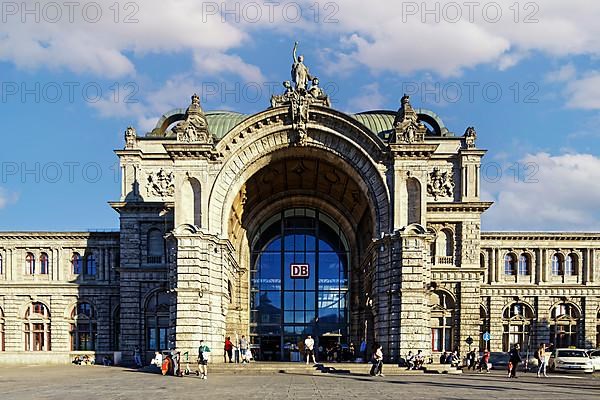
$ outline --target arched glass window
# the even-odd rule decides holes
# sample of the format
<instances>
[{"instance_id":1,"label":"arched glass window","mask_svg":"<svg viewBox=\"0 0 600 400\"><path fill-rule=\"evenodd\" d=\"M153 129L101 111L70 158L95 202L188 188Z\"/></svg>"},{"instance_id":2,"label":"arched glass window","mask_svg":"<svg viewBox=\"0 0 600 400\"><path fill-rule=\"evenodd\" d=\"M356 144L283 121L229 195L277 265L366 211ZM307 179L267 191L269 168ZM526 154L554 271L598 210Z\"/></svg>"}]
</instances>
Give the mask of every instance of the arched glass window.
<instances>
[{"instance_id":1,"label":"arched glass window","mask_svg":"<svg viewBox=\"0 0 600 400\"><path fill-rule=\"evenodd\" d=\"M25 258L25 262L26 272L31 275L35 275L36 271L35 270L35 257L32 253L28 252Z\"/></svg>"},{"instance_id":2,"label":"arched glass window","mask_svg":"<svg viewBox=\"0 0 600 400\"><path fill-rule=\"evenodd\" d=\"M25 313L24 320L24 347L25 351L51 351L51 317L48 308L42 302L33 302L28 307Z\"/></svg>"},{"instance_id":3,"label":"arched glass window","mask_svg":"<svg viewBox=\"0 0 600 400\"><path fill-rule=\"evenodd\" d=\"M505 275L509 275L513 276L516 275L517 270L516 269L516 257L511 253L510 253L505 256L504 261L504 271Z\"/></svg>"},{"instance_id":4,"label":"arched glass window","mask_svg":"<svg viewBox=\"0 0 600 400\"><path fill-rule=\"evenodd\" d=\"M92 351L96 350L96 344L97 326L95 310L91 304L86 302L80 302L73 309L70 316L71 319L70 324L71 350L74 351Z\"/></svg>"},{"instance_id":5,"label":"arched glass window","mask_svg":"<svg viewBox=\"0 0 600 400\"><path fill-rule=\"evenodd\" d=\"M163 351L169 349L168 336L170 313L170 305L172 296L163 291L159 291L151 295L146 304L145 310L146 332L146 339L147 351Z\"/></svg>"},{"instance_id":6,"label":"arched glass window","mask_svg":"<svg viewBox=\"0 0 600 400\"><path fill-rule=\"evenodd\" d=\"M120 350L121 337L120 320L120 306L117 306L114 311L113 316L113 331L112 342L113 348L116 352L116 350Z\"/></svg>"},{"instance_id":7,"label":"arched glass window","mask_svg":"<svg viewBox=\"0 0 600 400\"><path fill-rule=\"evenodd\" d=\"M567 255L565 262L564 274L567 276L576 275L577 275L578 263L578 259L576 254L570 253L572 254Z\"/></svg>"},{"instance_id":8,"label":"arched glass window","mask_svg":"<svg viewBox=\"0 0 600 400\"><path fill-rule=\"evenodd\" d=\"M82 272L82 259L79 253L75 252L72 255L71 259L71 263L72 269L73 274L81 274Z\"/></svg>"},{"instance_id":9,"label":"arched glass window","mask_svg":"<svg viewBox=\"0 0 600 400\"><path fill-rule=\"evenodd\" d=\"M529 255L524 253L522 254L521 254L519 258L518 273L520 275L530 275L531 271L530 270L530 262Z\"/></svg>"},{"instance_id":10,"label":"arched glass window","mask_svg":"<svg viewBox=\"0 0 600 400\"><path fill-rule=\"evenodd\" d=\"M572 303L563 302L556 305L551 309L550 332L550 340L554 343L557 348L562 347L577 346L577 332L580 321L580 313L578 308Z\"/></svg>"},{"instance_id":11,"label":"arched glass window","mask_svg":"<svg viewBox=\"0 0 600 400\"><path fill-rule=\"evenodd\" d=\"M533 310L526 304L518 302L514 302L503 310L503 351L508 352L515 344L519 344L520 348L525 352L528 348L531 325L533 318Z\"/></svg>"},{"instance_id":12,"label":"arched glass window","mask_svg":"<svg viewBox=\"0 0 600 400\"><path fill-rule=\"evenodd\" d=\"M484 306L480 304L480 314L479 327L480 325L479 348L480 350L489 349L489 341L487 342L484 341L483 338L484 333L490 332L490 319L489 314Z\"/></svg>"},{"instance_id":13,"label":"arched glass window","mask_svg":"<svg viewBox=\"0 0 600 400\"><path fill-rule=\"evenodd\" d=\"M452 296L446 292L441 290L437 290L432 293L429 301L429 305L431 309L431 314L432 350L433 352L453 351L455 302Z\"/></svg>"},{"instance_id":14,"label":"arched glass window","mask_svg":"<svg viewBox=\"0 0 600 400\"><path fill-rule=\"evenodd\" d=\"M96 275L97 271L97 264L96 259L93 253L90 253L86 255L86 267L84 273L85 275L94 276Z\"/></svg>"},{"instance_id":15,"label":"arched glass window","mask_svg":"<svg viewBox=\"0 0 600 400\"><path fill-rule=\"evenodd\" d=\"M556 253L552 256L551 263L552 271L552 275L559 276L559 275L563 275L564 271L564 262L562 254L558 253Z\"/></svg>"},{"instance_id":16,"label":"arched glass window","mask_svg":"<svg viewBox=\"0 0 600 400\"><path fill-rule=\"evenodd\" d=\"M41 253L40 258L40 274L48 274L49 268L49 259L47 254L45 253Z\"/></svg>"},{"instance_id":17,"label":"arched glass window","mask_svg":"<svg viewBox=\"0 0 600 400\"><path fill-rule=\"evenodd\" d=\"M4 326L5 322L4 315L2 308L0 308L0 351L5 351L5 331Z\"/></svg>"},{"instance_id":18,"label":"arched glass window","mask_svg":"<svg viewBox=\"0 0 600 400\"><path fill-rule=\"evenodd\" d=\"M162 232L158 229L152 229L148 231L147 240L147 247L148 251L147 258L147 263L152 264L158 264L163 263L165 244Z\"/></svg>"}]
</instances>

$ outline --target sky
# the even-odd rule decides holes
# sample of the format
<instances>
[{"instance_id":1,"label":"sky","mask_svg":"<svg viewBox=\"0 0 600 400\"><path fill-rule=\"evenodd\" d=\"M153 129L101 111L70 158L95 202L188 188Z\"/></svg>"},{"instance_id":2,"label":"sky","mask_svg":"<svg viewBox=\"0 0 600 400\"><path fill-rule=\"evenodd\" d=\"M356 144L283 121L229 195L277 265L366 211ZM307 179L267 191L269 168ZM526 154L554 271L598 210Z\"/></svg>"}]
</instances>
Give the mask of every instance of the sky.
<instances>
[{"instance_id":1,"label":"sky","mask_svg":"<svg viewBox=\"0 0 600 400\"><path fill-rule=\"evenodd\" d=\"M582 0L452 2L371 0L305 1L216 1L179 0L97 1L71 2L2 2L0 6L0 115L3 121L0 148L0 230L77 230L118 228L118 215L106 204L119 198L118 159L112 150L124 147L123 131L131 124L141 135L152 129L161 115L174 108L186 108L193 93L199 93L204 110L233 110L251 114L268 108L271 94L282 92L281 82L290 78L293 43L299 41L299 53L332 99L334 108L351 113L376 109L398 110L403 92L410 95L413 106L436 111L450 130L461 136L469 125L477 128L477 146L489 150L482 162L482 199L495 202L482 218L482 230L600 231L600 23L600 3Z\"/></svg>"}]
</instances>

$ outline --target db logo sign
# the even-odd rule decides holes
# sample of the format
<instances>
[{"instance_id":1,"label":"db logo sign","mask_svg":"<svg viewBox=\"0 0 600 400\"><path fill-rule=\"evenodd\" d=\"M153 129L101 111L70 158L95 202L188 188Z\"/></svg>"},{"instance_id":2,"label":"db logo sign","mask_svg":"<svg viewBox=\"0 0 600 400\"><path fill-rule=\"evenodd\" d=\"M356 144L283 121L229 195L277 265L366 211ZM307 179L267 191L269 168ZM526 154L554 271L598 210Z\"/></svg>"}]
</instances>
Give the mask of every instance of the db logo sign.
<instances>
[{"instance_id":1,"label":"db logo sign","mask_svg":"<svg viewBox=\"0 0 600 400\"><path fill-rule=\"evenodd\" d=\"M291 264L290 267L290 272L291 278L299 278L304 279L309 278L310 273L310 269L308 264Z\"/></svg>"}]
</instances>

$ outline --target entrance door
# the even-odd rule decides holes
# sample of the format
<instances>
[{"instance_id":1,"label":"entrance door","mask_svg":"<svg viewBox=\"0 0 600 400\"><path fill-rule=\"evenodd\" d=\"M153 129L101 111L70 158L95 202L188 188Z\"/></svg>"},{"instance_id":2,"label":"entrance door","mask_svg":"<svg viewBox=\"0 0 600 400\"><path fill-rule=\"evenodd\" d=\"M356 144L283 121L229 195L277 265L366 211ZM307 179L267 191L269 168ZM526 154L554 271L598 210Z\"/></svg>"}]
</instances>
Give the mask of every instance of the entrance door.
<instances>
[{"instance_id":1,"label":"entrance door","mask_svg":"<svg viewBox=\"0 0 600 400\"><path fill-rule=\"evenodd\" d=\"M266 359L276 359L274 353L279 351L279 360L285 361L296 360L303 349L303 340L310 334L318 341L319 333L338 332L341 342L346 342L348 335L348 276L350 255L347 240L337 224L329 216L313 209L291 209L280 212L268 219L257 232L252 242L251 289L251 342L260 346L259 352Z\"/></svg>"}]
</instances>

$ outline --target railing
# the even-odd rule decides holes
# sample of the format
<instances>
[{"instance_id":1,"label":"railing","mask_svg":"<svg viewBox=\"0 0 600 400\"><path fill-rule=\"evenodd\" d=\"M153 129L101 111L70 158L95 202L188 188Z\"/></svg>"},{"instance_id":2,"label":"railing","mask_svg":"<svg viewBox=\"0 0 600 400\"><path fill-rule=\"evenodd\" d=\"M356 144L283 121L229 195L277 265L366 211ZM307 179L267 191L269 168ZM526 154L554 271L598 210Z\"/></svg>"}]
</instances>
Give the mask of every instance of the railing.
<instances>
[{"instance_id":1,"label":"railing","mask_svg":"<svg viewBox=\"0 0 600 400\"><path fill-rule=\"evenodd\" d=\"M442 264L453 265L454 263L453 256L438 256L437 259L437 264Z\"/></svg>"},{"instance_id":2,"label":"railing","mask_svg":"<svg viewBox=\"0 0 600 400\"><path fill-rule=\"evenodd\" d=\"M150 264L161 264L162 262L162 256L147 256L147 263Z\"/></svg>"}]
</instances>

